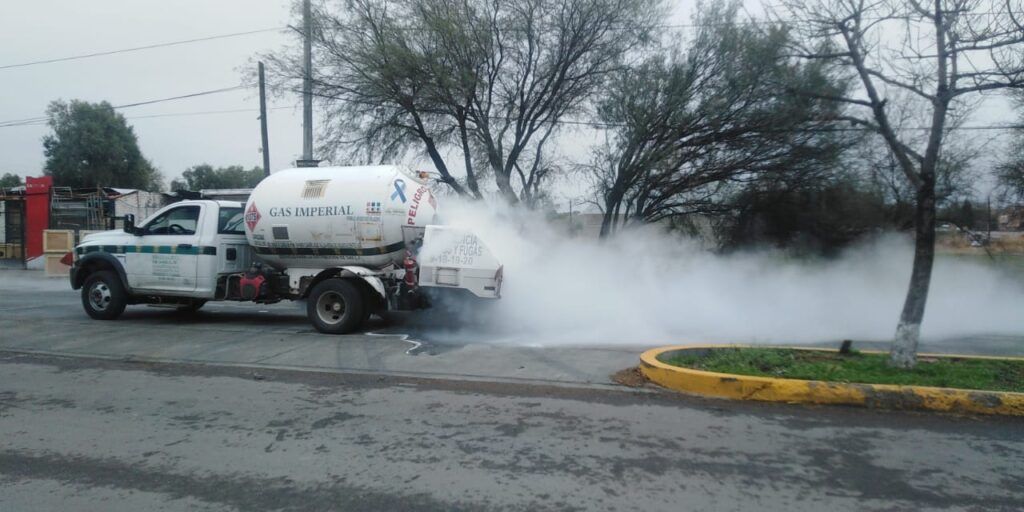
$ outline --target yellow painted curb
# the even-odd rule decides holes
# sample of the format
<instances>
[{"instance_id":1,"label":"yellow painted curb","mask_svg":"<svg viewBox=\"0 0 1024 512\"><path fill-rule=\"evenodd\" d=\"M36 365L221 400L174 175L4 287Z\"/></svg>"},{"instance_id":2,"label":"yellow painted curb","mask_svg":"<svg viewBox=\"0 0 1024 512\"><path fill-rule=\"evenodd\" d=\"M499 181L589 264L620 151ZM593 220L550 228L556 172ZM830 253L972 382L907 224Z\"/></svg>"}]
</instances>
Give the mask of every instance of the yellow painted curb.
<instances>
[{"instance_id":1,"label":"yellow painted curb","mask_svg":"<svg viewBox=\"0 0 1024 512\"><path fill-rule=\"evenodd\" d=\"M883 408L912 409L1006 415L1024 416L1024 393L967 390L919 386L843 383L737 375L682 368L662 363L657 357L667 352L692 349L735 348L750 347L745 345L680 345L652 349L641 354L640 370L650 380L668 389L702 395L733 399L818 404L841 404ZM1023 358L924 354L919 357L1019 360ZM834 351L835 350L795 347L771 347L804 350ZM861 351L865 353L879 353L872 351Z\"/></svg>"}]
</instances>

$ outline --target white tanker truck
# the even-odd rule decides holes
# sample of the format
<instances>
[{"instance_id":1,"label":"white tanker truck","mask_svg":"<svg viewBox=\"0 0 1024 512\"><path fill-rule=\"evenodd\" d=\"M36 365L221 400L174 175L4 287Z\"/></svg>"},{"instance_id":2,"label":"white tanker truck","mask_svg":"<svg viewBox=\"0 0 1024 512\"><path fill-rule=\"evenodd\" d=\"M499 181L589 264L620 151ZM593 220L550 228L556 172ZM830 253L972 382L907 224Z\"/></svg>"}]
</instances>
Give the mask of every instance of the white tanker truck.
<instances>
[{"instance_id":1,"label":"white tanker truck","mask_svg":"<svg viewBox=\"0 0 1024 512\"><path fill-rule=\"evenodd\" d=\"M431 292L467 293L483 298L499 298L503 268L475 234L438 224L436 199L420 175L400 166L306 168L282 170L261 181L246 203L206 200L174 202L135 226L132 216L126 216L124 229L89 235L75 248L70 276L72 288L80 291L85 312L94 319L116 319L129 304L156 304L194 311L210 300L272 303L284 300L307 299L307 316L319 332L344 333L356 330L371 314L427 307Z\"/></svg>"}]
</instances>

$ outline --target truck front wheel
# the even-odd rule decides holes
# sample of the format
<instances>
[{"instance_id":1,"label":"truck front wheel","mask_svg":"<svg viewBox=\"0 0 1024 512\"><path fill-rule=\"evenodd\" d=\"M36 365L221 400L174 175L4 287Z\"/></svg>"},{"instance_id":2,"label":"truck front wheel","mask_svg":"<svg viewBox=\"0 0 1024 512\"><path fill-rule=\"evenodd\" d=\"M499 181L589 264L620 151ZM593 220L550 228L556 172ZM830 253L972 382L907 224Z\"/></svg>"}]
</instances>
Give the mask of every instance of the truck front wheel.
<instances>
[{"instance_id":1,"label":"truck front wheel","mask_svg":"<svg viewBox=\"0 0 1024 512\"><path fill-rule=\"evenodd\" d=\"M310 294L307 304L307 315L316 329L321 332L331 334L342 334L351 332L358 328L364 318L364 303L359 289L348 280L336 278L329 278L315 285Z\"/></svg>"},{"instance_id":2,"label":"truck front wheel","mask_svg":"<svg viewBox=\"0 0 1024 512\"><path fill-rule=\"evenodd\" d=\"M98 271L89 275L84 282L81 294L81 298L84 309L90 317L100 320L109 320L116 319L124 310L127 304L127 295L118 275L111 271Z\"/></svg>"}]
</instances>

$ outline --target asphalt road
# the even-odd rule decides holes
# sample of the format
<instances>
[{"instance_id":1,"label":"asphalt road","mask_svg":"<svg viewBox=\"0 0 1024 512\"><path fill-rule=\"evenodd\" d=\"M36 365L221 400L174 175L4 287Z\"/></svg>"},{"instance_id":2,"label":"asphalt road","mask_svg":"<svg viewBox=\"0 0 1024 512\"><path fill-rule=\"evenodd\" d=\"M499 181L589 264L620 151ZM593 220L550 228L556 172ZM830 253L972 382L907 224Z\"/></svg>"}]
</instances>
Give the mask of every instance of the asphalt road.
<instances>
[{"instance_id":1,"label":"asphalt road","mask_svg":"<svg viewBox=\"0 0 1024 512\"><path fill-rule=\"evenodd\" d=\"M544 348L477 343L414 343L378 324L384 335L322 336L314 333L295 306L256 307L215 303L195 317L147 307L130 308L122 321L90 321L63 280L46 281L31 273L0 272L0 510L831 510L1020 510L1024 499L1024 423L1017 419L728 402L612 386L608 374L636 363L636 347ZM935 342L931 348L996 353L1019 352L1019 338L981 338Z\"/></svg>"},{"instance_id":2,"label":"asphalt road","mask_svg":"<svg viewBox=\"0 0 1024 512\"><path fill-rule=\"evenodd\" d=\"M461 326L454 327L431 311L399 318L396 325L373 320L362 335L326 336L316 332L305 317L304 303L284 302L272 305L212 302L195 314L181 314L165 308L130 306L118 321L93 321L83 312L78 293L70 289L66 279L42 277L42 272L0 270L0 350L169 362L187 362L326 371L382 373L430 377L591 385L612 384L611 374L638 363L638 353L647 348L634 345L592 345L583 340L576 346L530 339L507 339ZM969 338L925 340L922 351L1024 356L1024 336L976 336ZM886 348L885 343L857 340L856 348ZM838 341L824 341L823 345L838 346Z\"/></svg>"},{"instance_id":3,"label":"asphalt road","mask_svg":"<svg viewBox=\"0 0 1024 512\"><path fill-rule=\"evenodd\" d=\"M107 360L0 354L0 510L553 510L1019 510L1024 498L1024 442L1020 420L925 415L838 408L812 408L699 400L670 394L400 377L225 368L206 365L124 363Z\"/></svg>"},{"instance_id":4,"label":"asphalt road","mask_svg":"<svg viewBox=\"0 0 1024 512\"><path fill-rule=\"evenodd\" d=\"M424 318L398 318L410 325L390 325L373 318L363 335L327 336L316 332L305 316L305 303L283 302L271 305L211 303L195 314L181 314L172 309L131 305L117 321L93 321L83 312L78 293L71 290L66 279L40 277L42 272L0 270L0 349L70 355L229 364L326 371L365 372L483 379L536 380L557 383L610 383L610 374L637 363L638 347L545 347L484 340L457 343L432 341L416 331L424 320L429 320L430 312L423 313Z\"/></svg>"}]
</instances>

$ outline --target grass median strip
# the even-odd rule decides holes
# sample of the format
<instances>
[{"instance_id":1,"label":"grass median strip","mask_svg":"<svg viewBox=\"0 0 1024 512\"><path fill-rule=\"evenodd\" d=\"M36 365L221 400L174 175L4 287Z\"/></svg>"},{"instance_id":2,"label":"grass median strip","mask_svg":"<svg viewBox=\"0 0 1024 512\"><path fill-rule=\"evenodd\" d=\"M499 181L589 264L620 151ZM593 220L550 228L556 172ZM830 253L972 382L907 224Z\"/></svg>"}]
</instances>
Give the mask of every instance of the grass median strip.
<instances>
[{"instance_id":1,"label":"grass median strip","mask_svg":"<svg viewBox=\"0 0 1024 512\"><path fill-rule=\"evenodd\" d=\"M684 368L739 375L849 383L905 385L1013 392L1024 392L1024 361L958 358L919 357L917 368L907 371L887 366L888 354L868 354L852 351L848 355L834 352L777 348L752 348L738 347L709 349L700 353L679 352L660 359L663 363Z\"/></svg>"}]
</instances>

